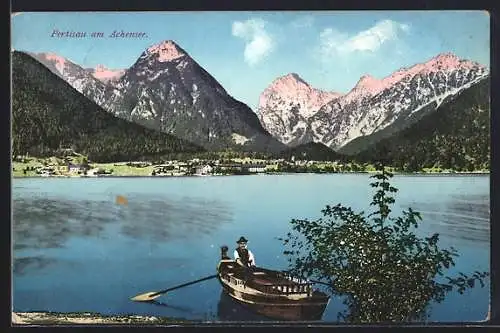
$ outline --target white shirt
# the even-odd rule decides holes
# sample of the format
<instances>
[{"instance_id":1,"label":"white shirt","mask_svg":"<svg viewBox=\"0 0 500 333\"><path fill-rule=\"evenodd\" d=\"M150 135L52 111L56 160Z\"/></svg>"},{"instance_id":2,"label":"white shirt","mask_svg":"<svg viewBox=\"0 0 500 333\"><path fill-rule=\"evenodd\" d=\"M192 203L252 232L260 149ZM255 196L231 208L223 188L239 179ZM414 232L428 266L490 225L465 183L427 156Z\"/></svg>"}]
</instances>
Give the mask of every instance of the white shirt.
<instances>
[{"instance_id":1,"label":"white shirt","mask_svg":"<svg viewBox=\"0 0 500 333\"><path fill-rule=\"evenodd\" d=\"M246 249L248 250L250 265L252 266L256 266L255 259L253 254L250 250ZM236 249L234 252L234 256L235 260L239 259L239 255Z\"/></svg>"}]
</instances>

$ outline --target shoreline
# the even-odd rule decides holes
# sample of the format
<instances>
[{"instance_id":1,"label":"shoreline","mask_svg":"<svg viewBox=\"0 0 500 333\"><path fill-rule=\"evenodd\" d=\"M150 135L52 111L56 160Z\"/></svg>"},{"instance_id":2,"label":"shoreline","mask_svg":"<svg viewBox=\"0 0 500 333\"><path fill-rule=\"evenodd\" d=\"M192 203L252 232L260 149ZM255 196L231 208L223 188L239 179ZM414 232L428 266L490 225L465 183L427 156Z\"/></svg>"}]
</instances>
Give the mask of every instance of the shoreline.
<instances>
[{"instance_id":1,"label":"shoreline","mask_svg":"<svg viewBox=\"0 0 500 333\"><path fill-rule=\"evenodd\" d=\"M325 175L348 174L375 174L377 171L366 171L362 172L356 171L346 171L342 172L319 173L311 172L290 172L288 173L284 172L280 173L276 172L264 173L239 174L229 175L180 175L176 176L168 175L135 175L131 174L123 175L101 175L97 176L73 175L70 176L66 175L56 175L44 176L40 175L18 176L11 175L13 179L44 178L91 178L89 179L98 178L194 178L217 177L253 176L264 176L297 175ZM461 172L456 171L452 172L390 172L396 176L489 176L491 172L478 171L476 172Z\"/></svg>"},{"instance_id":2,"label":"shoreline","mask_svg":"<svg viewBox=\"0 0 500 333\"><path fill-rule=\"evenodd\" d=\"M230 160L205 160L195 159L187 161L170 160L164 161L94 162L90 162L84 157L72 158L51 156L53 157L25 157L21 160L12 161L11 178L90 178L109 177L113 178L124 177L132 178L167 177L203 177L261 175L317 174L321 175L340 174L372 174L377 173L376 166L368 163L359 164L354 162L324 161L308 160L300 161L268 160L256 158L234 158ZM458 168L425 167L417 171L402 170L393 166L387 165L385 169L395 175L407 176L426 175L489 175L492 171L485 165L475 165L475 169L471 171Z\"/></svg>"},{"instance_id":3,"label":"shoreline","mask_svg":"<svg viewBox=\"0 0 500 333\"><path fill-rule=\"evenodd\" d=\"M179 318L171 318L155 316L125 315L103 315L96 313L68 313L46 312L39 311L37 312L12 312L12 317L11 322L12 326L49 325L128 325L132 324L139 325L174 325L190 323L191 321Z\"/></svg>"}]
</instances>

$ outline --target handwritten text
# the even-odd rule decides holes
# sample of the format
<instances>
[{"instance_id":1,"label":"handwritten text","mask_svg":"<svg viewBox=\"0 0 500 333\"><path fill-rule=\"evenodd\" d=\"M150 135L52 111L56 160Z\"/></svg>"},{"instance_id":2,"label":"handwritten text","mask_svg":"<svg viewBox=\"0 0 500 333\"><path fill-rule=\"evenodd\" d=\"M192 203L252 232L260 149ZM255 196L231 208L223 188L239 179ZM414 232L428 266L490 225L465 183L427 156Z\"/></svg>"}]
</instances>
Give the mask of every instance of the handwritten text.
<instances>
[{"instance_id":1,"label":"handwritten text","mask_svg":"<svg viewBox=\"0 0 500 333\"><path fill-rule=\"evenodd\" d=\"M128 32L121 30L115 30L107 35L103 32L97 32L75 31L61 31L57 29L54 29L50 36L54 38L148 38L147 34L144 32Z\"/></svg>"}]
</instances>

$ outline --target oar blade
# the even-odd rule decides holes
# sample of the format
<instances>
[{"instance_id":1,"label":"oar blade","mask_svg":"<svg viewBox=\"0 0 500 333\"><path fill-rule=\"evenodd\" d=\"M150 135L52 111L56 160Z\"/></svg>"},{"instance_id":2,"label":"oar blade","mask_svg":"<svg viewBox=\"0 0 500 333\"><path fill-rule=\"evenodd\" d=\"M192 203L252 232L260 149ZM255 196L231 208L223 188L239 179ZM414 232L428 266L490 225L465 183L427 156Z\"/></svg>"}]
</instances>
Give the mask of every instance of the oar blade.
<instances>
[{"instance_id":1,"label":"oar blade","mask_svg":"<svg viewBox=\"0 0 500 333\"><path fill-rule=\"evenodd\" d=\"M149 293L144 293L131 298L132 301L145 302L152 301L157 298L161 296L161 294L157 294L156 292L147 292Z\"/></svg>"}]
</instances>

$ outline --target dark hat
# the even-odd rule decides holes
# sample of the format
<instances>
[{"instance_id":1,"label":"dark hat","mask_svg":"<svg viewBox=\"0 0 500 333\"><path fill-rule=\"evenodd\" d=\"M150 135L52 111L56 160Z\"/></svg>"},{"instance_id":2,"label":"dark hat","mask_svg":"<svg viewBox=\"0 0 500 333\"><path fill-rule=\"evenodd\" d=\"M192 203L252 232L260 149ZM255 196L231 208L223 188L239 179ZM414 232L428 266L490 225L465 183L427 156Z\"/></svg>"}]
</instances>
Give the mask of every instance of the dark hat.
<instances>
[{"instance_id":1,"label":"dark hat","mask_svg":"<svg viewBox=\"0 0 500 333\"><path fill-rule=\"evenodd\" d=\"M244 238L246 237L241 236L240 239L235 243L247 243L248 241L248 240Z\"/></svg>"}]
</instances>

